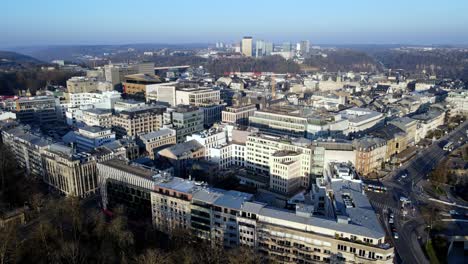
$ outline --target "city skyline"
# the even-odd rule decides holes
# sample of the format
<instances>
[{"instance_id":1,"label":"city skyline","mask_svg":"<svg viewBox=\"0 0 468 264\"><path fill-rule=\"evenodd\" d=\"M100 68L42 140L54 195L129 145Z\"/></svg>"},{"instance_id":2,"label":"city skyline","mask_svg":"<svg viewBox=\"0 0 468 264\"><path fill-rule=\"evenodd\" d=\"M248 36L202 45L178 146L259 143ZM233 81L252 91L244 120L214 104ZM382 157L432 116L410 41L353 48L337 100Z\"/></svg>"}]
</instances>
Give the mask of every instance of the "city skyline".
<instances>
[{"instance_id":1,"label":"city skyline","mask_svg":"<svg viewBox=\"0 0 468 264\"><path fill-rule=\"evenodd\" d=\"M89 1L83 1L72 4L56 1L49 1L39 4L33 1L9 2L5 3L5 15L0 18L0 33L5 37L0 43L0 47L8 47L42 45L65 45L155 43L166 43L181 44L192 43L237 42L244 36L252 36L254 40L263 39L275 42L294 41L309 39L312 44L441 44L468 44L468 36L461 33L468 32L468 20L463 11L468 9L468 3L461 1L452 1L452 5L445 5L435 1L413 1L409 3L398 1L376 4L368 0L356 2L336 1L329 3L312 3L300 0L291 5L286 5L281 2L257 2L239 1L235 4L212 1L195 2L179 1L177 6L170 3L154 3L150 1L140 1L132 6L124 1L103 1L96 3Z\"/></svg>"}]
</instances>

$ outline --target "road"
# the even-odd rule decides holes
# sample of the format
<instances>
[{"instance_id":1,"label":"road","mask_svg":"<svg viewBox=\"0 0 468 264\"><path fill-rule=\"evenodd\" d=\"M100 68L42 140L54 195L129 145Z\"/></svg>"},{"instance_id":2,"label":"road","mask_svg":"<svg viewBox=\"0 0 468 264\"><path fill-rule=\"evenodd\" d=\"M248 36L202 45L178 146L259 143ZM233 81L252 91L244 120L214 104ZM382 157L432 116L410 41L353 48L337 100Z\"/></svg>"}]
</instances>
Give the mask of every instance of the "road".
<instances>
[{"instance_id":1,"label":"road","mask_svg":"<svg viewBox=\"0 0 468 264\"><path fill-rule=\"evenodd\" d=\"M388 192L384 194L376 193L368 193L370 201L380 218L396 248L398 256L397 259L399 263L429 263L421 247L422 244L418 237L424 240L426 236L424 232L425 223L417 210L411 210L408 216L403 216L401 206L400 197L407 197L413 205L422 202L428 202L428 196L417 187L418 182L426 178L439 162L449 154L441 148L448 141L454 142L455 149L461 145L458 142L460 138L467 139L468 122L464 122L460 126L437 141L427 148L422 150L417 156L396 170L390 173L380 180L388 188ZM399 235L398 239L393 239L393 234L388 225L388 217L386 213L389 208L395 214L397 231ZM403 178L400 176L406 171L407 177Z\"/></svg>"}]
</instances>

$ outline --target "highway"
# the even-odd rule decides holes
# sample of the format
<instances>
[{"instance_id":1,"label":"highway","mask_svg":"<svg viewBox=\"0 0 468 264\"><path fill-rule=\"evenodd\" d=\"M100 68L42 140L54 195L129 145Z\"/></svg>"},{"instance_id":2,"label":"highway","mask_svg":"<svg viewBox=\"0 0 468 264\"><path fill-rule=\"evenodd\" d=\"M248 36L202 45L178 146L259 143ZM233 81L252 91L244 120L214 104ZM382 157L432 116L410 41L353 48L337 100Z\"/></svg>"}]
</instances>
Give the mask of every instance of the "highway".
<instances>
[{"instance_id":1,"label":"highway","mask_svg":"<svg viewBox=\"0 0 468 264\"><path fill-rule=\"evenodd\" d=\"M457 148L462 144L457 143L462 138L464 142L467 138L468 122L464 122L460 126L420 152L417 156L397 169L385 176L381 181L388 189L387 193L367 193L370 201L377 213L395 246L398 255L396 259L398 263L429 263L421 247L426 237L424 229L426 225L422 217L420 217L418 210L409 210L408 216L403 216L401 206L400 197L407 197L413 206L422 202L429 203L429 197L418 188L418 182L427 178L428 175L449 153L443 150L443 146L449 141L454 142L454 147ZM399 236L398 240L394 238L388 224L388 209L395 213L395 225ZM406 171L407 177L403 178L400 176ZM417 234L423 239L421 242Z\"/></svg>"}]
</instances>

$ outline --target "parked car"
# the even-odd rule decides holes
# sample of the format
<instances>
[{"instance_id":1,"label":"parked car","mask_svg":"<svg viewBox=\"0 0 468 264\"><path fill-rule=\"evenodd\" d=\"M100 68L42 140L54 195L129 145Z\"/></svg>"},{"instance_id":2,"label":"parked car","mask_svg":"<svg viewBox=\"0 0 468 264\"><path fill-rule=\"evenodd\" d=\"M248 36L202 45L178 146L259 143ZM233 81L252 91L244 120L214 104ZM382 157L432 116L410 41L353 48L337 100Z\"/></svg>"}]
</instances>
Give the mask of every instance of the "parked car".
<instances>
[{"instance_id":1,"label":"parked car","mask_svg":"<svg viewBox=\"0 0 468 264\"><path fill-rule=\"evenodd\" d=\"M399 236L397 232L394 232L394 238L397 239L399 238Z\"/></svg>"}]
</instances>

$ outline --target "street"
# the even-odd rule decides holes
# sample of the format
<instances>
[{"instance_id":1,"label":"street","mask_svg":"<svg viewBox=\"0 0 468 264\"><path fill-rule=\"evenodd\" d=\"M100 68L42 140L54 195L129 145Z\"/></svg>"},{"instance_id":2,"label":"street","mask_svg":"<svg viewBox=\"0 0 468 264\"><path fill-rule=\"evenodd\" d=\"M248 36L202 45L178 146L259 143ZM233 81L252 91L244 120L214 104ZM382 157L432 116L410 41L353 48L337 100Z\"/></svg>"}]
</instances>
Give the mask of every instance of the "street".
<instances>
[{"instance_id":1,"label":"street","mask_svg":"<svg viewBox=\"0 0 468 264\"><path fill-rule=\"evenodd\" d=\"M407 215L404 215L402 208L400 198L403 197L408 198L409 204L413 206L423 203L431 202L428 195L424 193L418 185L420 181L426 179L429 174L449 152L443 150L443 145L448 141L454 142L454 148L460 147L459 140L463 137L463 141L467 139L466 131L468 128L468 122L464 122L457 128L419 153L416 157L406 163L396 170L390 173L380 180L388 190L386 193L376 193L368 192L369 199L395 246L397 255L397 263L429 263L423 251L422 247L427 236L425 230L426 224L421 216L417 206L412 210L407 209ZM388 213L389 208L395 215L395 227L399 235L398 240L394 238L393 233L388 224ZM461 224L467 226L467 223L453 222L458 228ZM408 174L405 178L400 176L404 173ZM451 231L457 227L452 227ZM434 206L443 206L439 204Z\"/></svg>"}]
</instances>

